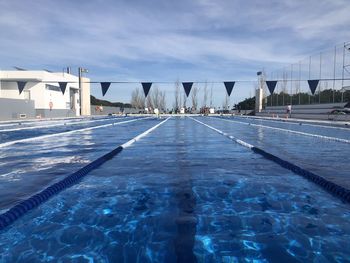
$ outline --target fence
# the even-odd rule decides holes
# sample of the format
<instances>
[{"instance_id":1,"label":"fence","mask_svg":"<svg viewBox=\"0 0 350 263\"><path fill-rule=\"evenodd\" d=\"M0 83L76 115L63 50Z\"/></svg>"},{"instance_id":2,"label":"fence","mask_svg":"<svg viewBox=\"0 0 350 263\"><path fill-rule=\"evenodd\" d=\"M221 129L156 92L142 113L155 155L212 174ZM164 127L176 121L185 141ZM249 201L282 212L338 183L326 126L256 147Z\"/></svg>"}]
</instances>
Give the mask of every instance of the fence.
<instances>
[{"instance_id":1,"label":"fence","mask_svg":"<svg viewBox=\"0 0 350 263\"><path fill-rule=\"evenodd\" d=\"M350 101L350 42L338 45L333 48L312 55L298 62L278 70L267 73L264 77L268 80L278 80L277 86L273 95L268 95L265 101L267 106L279 106L291 104L293 105L323 103L337 103ZM315 94L311 93L307 80L311 80L316 79L320 80ZM265 94L270 94L265 85L264 86Z\"/></svg>"}]
</instances>

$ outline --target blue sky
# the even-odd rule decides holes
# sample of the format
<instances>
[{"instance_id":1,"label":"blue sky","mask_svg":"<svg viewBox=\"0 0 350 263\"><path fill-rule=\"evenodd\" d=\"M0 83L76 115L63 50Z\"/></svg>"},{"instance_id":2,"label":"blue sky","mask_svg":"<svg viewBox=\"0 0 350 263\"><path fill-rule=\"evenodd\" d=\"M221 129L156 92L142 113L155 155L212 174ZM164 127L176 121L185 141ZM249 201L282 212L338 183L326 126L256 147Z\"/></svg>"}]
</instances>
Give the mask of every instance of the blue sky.
<instances>
[{"instance_id":1,"label":"blue sky","mask_svg":"<svg viewBox=\"0 0 350 263\"><path fill-rule=\"evenodd\" d=\"M70 66L75 70L79 65L89 69L89 77L94 81L196 81L255 80L257 71L263 68L269 72L304 58L310 54L350 40L350 5L348 0L267 1L243 0L193 0L189 1L133 0L118 1L98 0L94 1L38 0L34 1L0 0L0 69L8 69L17 66L29 69L45 69L60 71L66 66ZM111 100L128 102L132 90L140 84L113 85L105 97ZM237 83L231 99L233 103L251 95L254 87L254 83ZM221 103L224 92L223 84L215 84L213 87L217 104ZM173 85L157 85L166 90L169 102L173 94ZM91 89L93 94L101 97L99 88L95 86Z\"/></svg>"}]
</instances>

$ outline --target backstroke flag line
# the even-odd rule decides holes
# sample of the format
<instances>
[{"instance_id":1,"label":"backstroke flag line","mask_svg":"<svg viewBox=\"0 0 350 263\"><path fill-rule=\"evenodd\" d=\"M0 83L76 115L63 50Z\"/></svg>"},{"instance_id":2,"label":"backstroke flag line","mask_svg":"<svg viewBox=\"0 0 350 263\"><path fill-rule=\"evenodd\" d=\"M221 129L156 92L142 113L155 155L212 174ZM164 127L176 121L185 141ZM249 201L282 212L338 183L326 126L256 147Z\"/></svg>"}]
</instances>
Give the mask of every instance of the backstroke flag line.
<instances>
[{"instance_id":1,"label":"backstroke flag line","mask_svg":"<svg viewBox=\"0 0 350 263\"><path fill-rule=\"evenodd\" d=\"M275 89L277 82L278 81L266 81L266 84L269 90L271 95L272 95Z\"/></svg>"},{"instance_id":2,"label":"backstroke flag line","mask_svg":"<svg viewBox=\"0 0 350 263\"><path fill-rule=\"evenodd\" d=\"M182 84L186 94L186 97L188 97L190 93L193 83L194 82L183 82Z\"/></svg>"},{"instance_id":3,"label":"backstroke flag line","mask_svg":"<svg viewBox=\"0 0 350 263\"><path fill-rule=\"evenodd\" d=\"M235 82L224 82L224 83L228 96L230 96L232 92L233 88L235 84Z\"/></svg>"},{"instance_id":4,"label":"backstroke flag line","mask_svg":"<svg viewBox=\"0 0 350 263\"><path fill-rule=\"evenodd\" d=\"M110 82L102 82L100 83L101 85L102 90L102 94L104 97L109 88L111 84Z\"/></svg>"},{"instance_id":5,"label":"backstroke flag line","mask_svg":"<svg viewBox=\"0 0 350 263\"><path fill-rule=\"evenodd\" d=\"M23 81L17 81L18 91L19 89L19 94L21 94L24 89L27 82Z\"/></svg>"},{"instance_id":6,"label":"backstroke flag line","mask_svg":"<svg viewBox=\"0 0 350 263\"><path fill-rule=\"evenodd\" d=\"M63 95L65 94L66 86L67 86L67 82L58 82L59 84L59 86L61 90Z\"/></svg>"},{"instance_id":7,"label":"backstroke flag line","mask_svg":"<svg viewBox=\"0 0 350 263\"><path fill-rule=\"evenodd\" d=\"M144 82L140 83L142 84L143 89L145 96L146 97L147 97L149 92L152 85L152 83L150 82Z\"/></svg>"},{"instance_id":8,"label":"backstroke flag line","mask_svg":"<svg viewBox=\"0 0 350 263\"><path fill-rule=\"evenodd\" d=\"M314 95L316 90L319 83L319 80L308 80L309 87L313 95Z\"/></svg>"}]
</instances>

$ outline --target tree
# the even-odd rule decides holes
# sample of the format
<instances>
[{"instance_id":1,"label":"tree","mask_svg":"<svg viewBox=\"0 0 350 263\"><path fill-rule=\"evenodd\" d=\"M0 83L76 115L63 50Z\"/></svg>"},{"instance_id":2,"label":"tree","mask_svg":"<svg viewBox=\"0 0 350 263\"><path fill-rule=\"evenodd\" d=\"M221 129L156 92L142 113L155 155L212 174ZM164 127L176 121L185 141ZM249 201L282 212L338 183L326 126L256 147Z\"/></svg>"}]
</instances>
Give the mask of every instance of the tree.
<instances>
[{"instance_id":1,"label":"tree","mask_svg":"<svg viewBox=\"0 0 350 263\"><path fill-rule=\"evenodd\" d=\"M147 97L147 107L153 110L156 108L157 108L162 111L164 111L166 108L166 96L165 91L161 91L157 86L154 86L150 91Z\"/></svg>"},{"instance_id":2,"label":"tree","mask_svg":"<svg viewBox=\"0 0 350 263\"><path fill-rule=\"evenodd\" d=\"M152 97L152 92L151 89L148 93L146 100L146 104L149 111L150 109L150 111L154 109L154 107Z\"/></svg>"},{"instance_id":3,"label":"tree","mask_svg":"<svg viewBox=\"0 0 350 263\"><path fill-rule=\"evenodd\" d=\"M181 104L180 101L180 84L178 80L175 83L175 87L174 85L175 91L174 93L175 97L174 104L173 109L174 107L175 112L178 112Z\"/></svg>"},{"instance_id":4,"label":"tree","mask_svg":"<svg viewBox=\"0 0 350 263\"><path fill-rule=\"evenodd\" d=\"M131 98L131 102L130 102L132 106L133 107L137 109L144 109L145 107L145 97L142 89L140 88L136 88L132 91Z\"/></svg>"},{"instance_id":5,"label":"tree","mask_svg":"<svg viewBox=\"0 0 350 263\"><path fill-rule=\"evenodd\" d=\"M166 94L164 90L162 93L161 91L160 98L160 108L162 111L166 111Z\"/></svg>"},{"instance_id":6,"label":"tree","mask_svg":"<svg viewBox=\"0 0 350 263\"><path fill-rule=\"evenodd\" d=\"M198 87L196 86L195 85L192 89L191 97L192 103L192 107L193 111L196 111L198 106Z\"/></svg>"},{"instance_id":7,"label":"tree","mask_svg":"<svg viewBox=\"0 0 350 263\"><path fill-rule=\"evenodd\" d=\"M213 84L212 82L210 93L210 107L214 106L213 105Z\"/></svg>"},{"instance_id":8,"label":"tree","mask_svg":"<svg viewBox=\"0 0 350 263\"><path fill-rule=\"evenodd\" d=\"M285 94L287 94L287 89L288 77L288 73L284 71L283 70L282 81L282 105L285 105Z\"/></svg>"},{"instance_id":9,"label":"tree","mask_svg":"<svg viewBox=\"0 0 350 263\"><path fill-rule=\"evenodd\" d=\"M183 90L182 94L183 92L183 105L181 105L185 108L186 108L187 96L184 90Z\"/></svg>"},{"instance_id":10,"label":"tree","mask_svg":"<svg viewBox=\"0 0 350 263\"><path fill-rule=\"evenodd\" d=\"M250 97L252 98L248 98L242 101L235 105L235 108L238 110L254 110L255 108L255 97Z\"/></svg>"},{"instance_id":11,"label":"tree","mask_svg":"<svg viewBox=\"0 0 350 263\"><path fill-rule=\"evenodd\" d=\"M225 99L222 106L223 109L228 110L229 101L229 97L227 93L225 93Z\"/></svg>"},{"instance_id":12,"label":"tree","mask_svg":"<svg viewBox=\"0 0 350 263\"><path fill-rule=\"evenodd\" d=\"M204 89L203 102L203 106L204 108L207 107L208 94L207 83L208 82L205 82Z\"/></svg>"},{"instance_id":13,"label":"tree","mask_svg":"<svg viewBox=\"0 0 350 263\"><path fill-rule=\"evenodd\" d=\"M116 102L111 102L106 100L102 100L98 99L91 95L90 94L91 105L105 106L116 107L125 108L129 108L133 107L132 105L128 103Z\"/></svg>"}]
</instances>

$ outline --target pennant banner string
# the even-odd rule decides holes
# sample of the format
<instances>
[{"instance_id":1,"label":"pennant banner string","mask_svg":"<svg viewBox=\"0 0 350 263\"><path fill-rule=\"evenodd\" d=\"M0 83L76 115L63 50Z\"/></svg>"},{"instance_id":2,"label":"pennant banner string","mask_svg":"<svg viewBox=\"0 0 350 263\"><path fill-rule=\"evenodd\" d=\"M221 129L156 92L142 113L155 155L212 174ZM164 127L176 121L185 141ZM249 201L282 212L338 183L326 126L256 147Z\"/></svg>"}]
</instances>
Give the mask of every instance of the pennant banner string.
<instances>
[{"instance_id":1,"label":"pennant banner string","mask_svg":"<svg viewBox=\"0 0 350 263\"><path fill-rule=\"evenodd\" d=\"M27 82L23 81L17 81L17 85L19 92L20 95L24 89Z\"/></svg>"},{"instance_id":2,"label":"pennant banner string","mask_svg":"<svg viewBox=\"0 0 350 263\"><path fill-rule=\"evenodd\" d=\"M275 89L277 82L278 81L266 81L266 84L269 90L271 95L272 95Z\"/></svg>"},{"instance_id":3,"label":"pennant banner string","mask_svg":"<svg viewBox=\"0 0 350 263\"><path fill-rule=\"evenodd\" d=\"M67 84L67 82L58 82L61 90L64 96L66 88Z\"/></svg>"},{"instance_id":4,"label":"pennant banner string","mask_svg":"<svg viewBox=\"0 0 350 263\"><path fill-rule=\"evenodd\" d=\"M150 82L143 82L141 83L142 85L145 96L146 97L147 97L152 85L152 83Z\"/></svg>"},{"instance_id":5,"label":"pennant banner string","mask_svg":"<svg viewBox=\"0 0 350 263\"><path fill-rule=\"evenodd\" d=\"M188 97L192 88L193 82L183 82L182 84L186 94L186 97Z\"/></svg>"},{"instance_id":6,"label":"pennant banner string","mask_svg":"<svg viewBox=\"0 0 350 263\"><path fill-rule=\"evenodd\" d=\"M102 94L104 97L106 93L107 92L111 84L111 82L101 82Z\"/></svg>"},{"instance_id":7,"label":"pennant banner string","mask_svg":"<svg viewBox=\"0 0 350 263\"><path fill-rule=\"evenodd\" d=\"M311 92L314 96L316 90L319 83L319 80L308 80L309 87L311 91Z\"/></svg>"},{"instance_id":8,"label":"pennant banner string","mask_svg":"<svg viewBox=\"0 0 350 263\"><path fill-rule=\"evenodd\" d=\"M139 81L110 81L104 83L119 84L134 84L143 83ZM192 81L192 83L203 84L220 84L224 82L222 81ZM319 82L324 81L339 81L343 80L346 81L350 80L350 78L327 78L325 79L319 79ZM309 79L304 79L298 80L300 79L275 79L275 81L285 81L292 82L309 81ZM175 81L152 81L152 84L174 84L177 82ZM255 83L259 81L257 80L236 80L233 82L238 83ZM82 80L81 83L99 84L103 82L100 81L86 81ZM1 81L4 82L16 82L18 81L2 79ZM58 81L47 81L43 80L42 82L47 83L58 83ZM65 83L80 83L77 81L68 81ZM35 83L39 81L31 81L29 80L24 82L29 83L27 82Z\"/></svg>"},{"instance_id":9,"label":"pennant banner string","mask_svg":"<svg viewBox=\"0 0 350 263\"><path fill-rule=\"evenodd\" d=\"M230 97L231 94L234 86L235 84L235 82L224 82L225 87L228 95Z\"/></svg>"}]
</instances>

